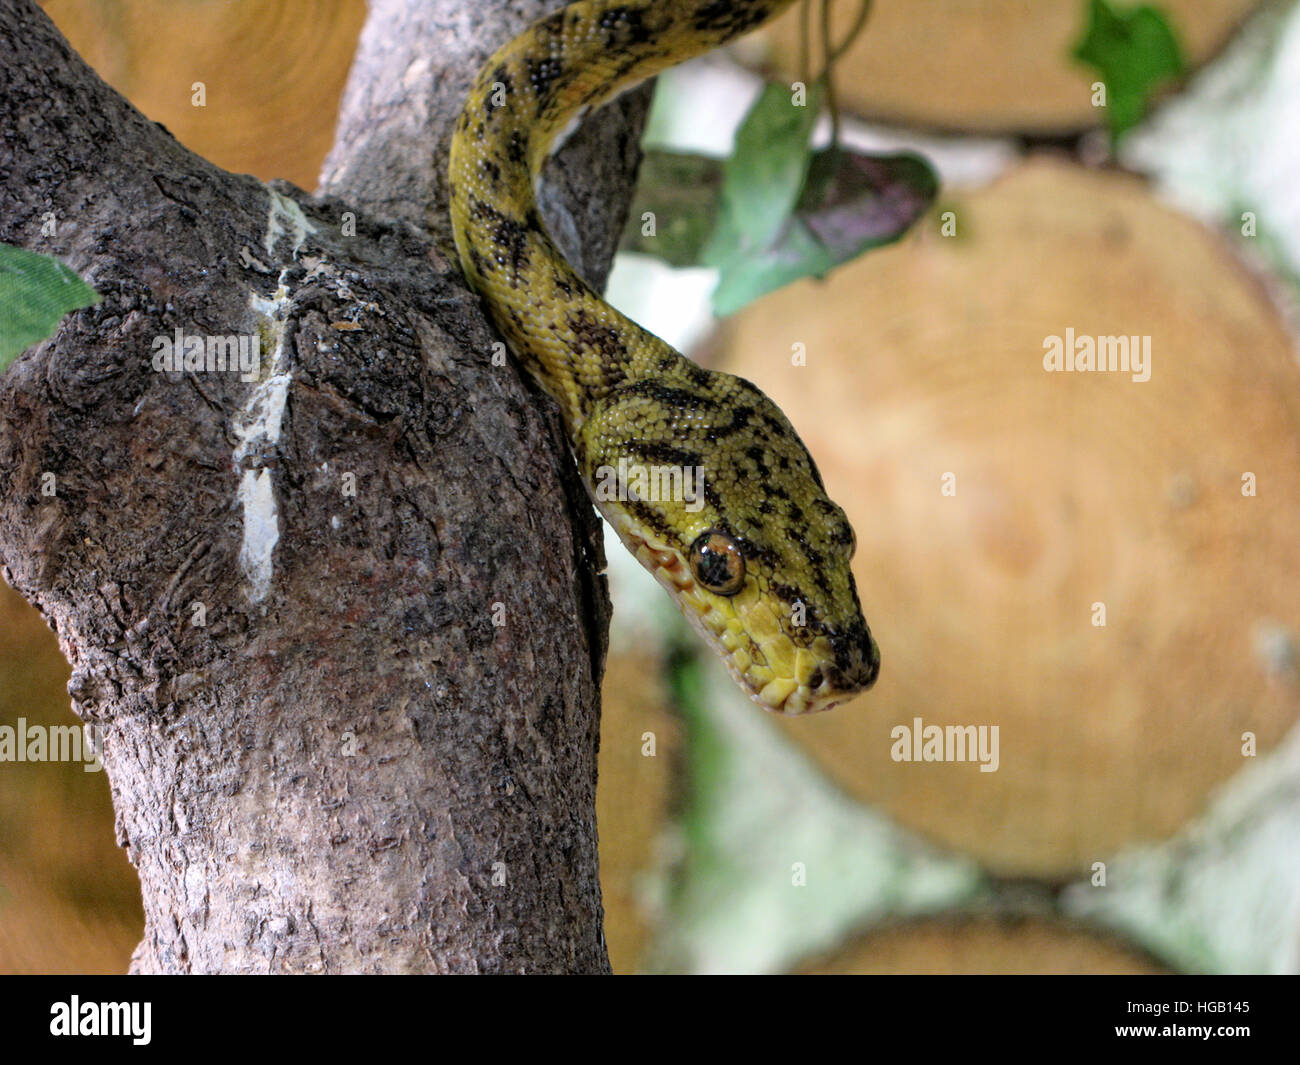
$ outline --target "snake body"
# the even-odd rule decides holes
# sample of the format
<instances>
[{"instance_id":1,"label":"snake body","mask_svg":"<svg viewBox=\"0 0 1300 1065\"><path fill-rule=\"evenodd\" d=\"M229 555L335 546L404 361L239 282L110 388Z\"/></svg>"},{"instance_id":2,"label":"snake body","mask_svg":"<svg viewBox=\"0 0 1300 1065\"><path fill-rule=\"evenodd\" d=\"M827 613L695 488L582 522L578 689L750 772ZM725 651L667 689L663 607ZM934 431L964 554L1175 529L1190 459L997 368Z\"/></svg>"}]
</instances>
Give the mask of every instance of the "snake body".
<instances>
[{"instance_id":1,"label":"snake body","mask_svg":"<svg viewBox=\"0 0 1300 1065\"><path fill-rule=\"evenodd\" d=\"M464 272L521 365L558 403L579 469L601 512L639 561L655 575L747 693L763 707L789 715L828 708L875 683L880 655L862 614L850 565L855 542L846 514L827 495L811 456L780 409L748 380L701 368L606 303L562 256L542 225L535 198L535 179L555 139L576 116L669 66L710 50L779 14L794 0L581 0L542 19L493 55L478 74L453 135L448 189L454 236ZM696 493L668 499L625 484L625 491L596 490L635 469L701 471Z\"/></svg>"}]
</instances>

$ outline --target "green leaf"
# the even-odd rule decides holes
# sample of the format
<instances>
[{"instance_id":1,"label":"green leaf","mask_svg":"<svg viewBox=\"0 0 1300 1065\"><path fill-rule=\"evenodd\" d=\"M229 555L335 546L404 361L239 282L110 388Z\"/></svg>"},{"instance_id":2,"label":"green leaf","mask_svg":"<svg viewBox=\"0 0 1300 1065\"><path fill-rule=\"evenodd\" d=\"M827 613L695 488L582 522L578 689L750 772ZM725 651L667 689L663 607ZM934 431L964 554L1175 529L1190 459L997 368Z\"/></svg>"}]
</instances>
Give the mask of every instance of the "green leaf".
<instances>
[{"instance_id":1,"label":"green leaf","mask_svg":"<svg viewBox=\"0 0 1300 1065\"><path fill-rule=\"evenodd\" d=\"M791 282L809 276L822 277L833 268L856 257L869 249L896 241L932 206L938 190L938 176L924 159L912 153L869 156L833 146L813 155L805 186L794 211L767 246L725 266L711 300L715 314L729 315L761 296Z\"/></svg>"},{"instance_id":2,"label":"green leaf","mask_svg":"<svg viewBox=\"0 0 1300 1065\"><path fill-rule=\"evenodd\" d=\"M1073 49L1073 56L1099 72L1106 86L1107 114L1112 136L1116 140L1140 121L1146 112L1151 98L1159 86L1182 75L1186 70L1179 42L1165 16L1156 7L1144 5L1122 12L1116 11L1107 0L1089 0L1088 25L1083 36Z\"/></svg>"},{"instance_id":3,"label":"green leaf","mask_svg":"<svg viewBox=\"0 0 1300 1065\"><path fill-rule=\"evenodd\" d=\"M868 249L897 240L932 206L939 188L938 177L927 161L916 153L868 154L832 147L815 154L797 211L815 237L832 252L838 265Z\"/></svg>"},{"instance_id":4,"label":"green leaf","mask_svg":"<svg viewBox=\"0 0 1300 1065\"><path fill-rule=\"evenodd\" d=\"M746 116L736 134L734 151L726 163L718 226L703 255L704 263L726 269L727 265L767 246L785 224L801 193L810 163L809 143L820 109L823 91L820 82L808 87L806 99L796 104L788 85L768 83Z\"/></svg>"},{"instance_id":5,"label":"green leaf","mask_svg":"<svg viewBox=\"0 0 1300 1065\"><path fill-rule=\"evenodd\" d=\"M716 225L725 162L708 156L649 149L644 154L635 196L620 244L620 249L653 255L676 267L697 266ZM653 231L647 232L646 213L653 217Z\"/></svg>"},{"instance_id":6,"label":"green leaf","mask_svg":"<svg viewBox=\"0 0 1300 1065\"><path fill-rule=\"evenodd\" d=\"M761 296L794 281L809 276L824 276L835 263L833 256L808 230L802 219L791 217L782 231L778 241L769 247L733 264L722 272L712 297L713 312L720 317L733 314Z\"/></svg>"},{"instance_id":7,"label":"green leaf","mask_svg":"<svg viewBox=\"0 0 1300 1065\"><path fill-rule=\"evenodd\" d=\"M675 266L706 264L719 269L719 280L712 299L715 314L731 314L762 295L803 277L820 276L869 249L898 239L933 205L939 179L926 161L913 153L874 155L855 153L836 146L818 151L808 148L823 91L819 83L810 91L805 107L794 102L786 85L769 85L748 113L736 137L735 153L725 164L701 156L655 151L646 154L636 200L620 247L654 255ZM654 214L654 234L645 232L645 212Z\"/></svg>"},{"instance_id":8,"label":"green leaf","mask_svg":"<svg viewBox=\"0 0 1300 1065\"><path fill-rule=\"evenodd\" d=\"M68 312L97 304L101 297L58 259L0 243L0 371L29 347L52 336L61 320Z\"/></svg>"}]
</instances>

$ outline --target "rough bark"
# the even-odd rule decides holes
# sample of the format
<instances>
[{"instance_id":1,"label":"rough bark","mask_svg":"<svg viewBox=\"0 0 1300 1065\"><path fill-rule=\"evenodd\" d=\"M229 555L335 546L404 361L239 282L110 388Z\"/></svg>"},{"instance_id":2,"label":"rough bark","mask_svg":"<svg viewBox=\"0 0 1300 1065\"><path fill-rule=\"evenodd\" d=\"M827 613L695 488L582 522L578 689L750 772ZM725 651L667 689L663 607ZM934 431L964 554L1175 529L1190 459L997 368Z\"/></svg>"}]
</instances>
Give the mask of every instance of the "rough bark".
<instances>
[{"instance_id":1,"label":"rough bark","mask_svg":"<svg viewBox=\"0 0 1300 1065\"><path fill-rule=\"evenodd\" d=\"M0 550L7 578L46 615L72 665L73 709L101 730L120 838L140 874L147 923L134 971L607 971L596 868L594 797L599 682L608 612L597 523L571 468L552 407L509 366L492 366L494 336L449 258L441 179L448 129L478 60L554 2L374 2L320 197L222 171L184 149L87 70L32 0L0 1L0 240L62 257L105 297L15 363L0 381ZM587 125L571 140L559 230L582 233L581 261L598 280L607 266L630 185L643 97ZM176 333L261 338L261 375L251 382L232 372L155 372L153 343Z\"/></svg>"},{"instance_id":2,"label":"rough bark","mask_svg":"<svg viewBox=\"0 0 1300 1065\"><path fill-rule=\"evenodd\" d=\"M407 219L428 231L447 255L453 255L446 187L445 147L469 83L487 55L536 18L563 5L555 0L517 0L511 3L464 0L373 0L344 96L334 149L324 165L320 191L345 196L387 217ZM556 242L588 281L602 289L627 211L629 180L639 162L639 138L650 100L649 85L625 95L593 116L550 160L539 193L544 217Z\"/></svg>"}]
</instances>

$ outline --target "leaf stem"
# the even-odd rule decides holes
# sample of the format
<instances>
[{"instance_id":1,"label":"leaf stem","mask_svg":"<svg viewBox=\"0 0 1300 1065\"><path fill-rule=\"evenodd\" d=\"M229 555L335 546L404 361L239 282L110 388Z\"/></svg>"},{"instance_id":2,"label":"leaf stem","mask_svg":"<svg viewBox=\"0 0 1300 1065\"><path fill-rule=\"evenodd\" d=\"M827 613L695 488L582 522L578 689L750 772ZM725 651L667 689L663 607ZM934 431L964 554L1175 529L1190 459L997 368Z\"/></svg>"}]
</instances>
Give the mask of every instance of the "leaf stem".
<instances>
[{"instance_id":1,"label":"leaf stem","mask_svg":"<svg viewBox=\"0 0 1300 1065\"><path fill-rule=\"evenodd\" d=\"M841 119L838 99L835 88L833 66L854 42L864 27L871 11L871 0L859 0L858 11L848 33L838 45L832 46L831 11L834 0L821 0L821 39L823 64L821 76L825 83L827 104L831 125L831 148L839 147ZM808 30L806 24L803 44L805 51L803 61L807 65L807 46Z\"/></svg>"}]
</instances>

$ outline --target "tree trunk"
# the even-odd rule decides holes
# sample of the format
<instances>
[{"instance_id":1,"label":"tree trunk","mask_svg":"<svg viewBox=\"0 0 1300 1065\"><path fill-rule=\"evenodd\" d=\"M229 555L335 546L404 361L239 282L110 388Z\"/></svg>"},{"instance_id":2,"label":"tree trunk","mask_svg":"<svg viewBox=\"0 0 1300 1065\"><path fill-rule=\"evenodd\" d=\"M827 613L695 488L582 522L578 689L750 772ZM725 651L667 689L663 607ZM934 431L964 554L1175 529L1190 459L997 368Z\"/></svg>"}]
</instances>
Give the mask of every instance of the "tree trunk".
<instances>
[{"instance_id":1,"label":"tree trunk","mask_svg":"<svg viewBox=\"0 0 1300 1065\"><path fill-rule=\"evenodd\" d=\"M100 733L120 838L140 874L147 928L133 961L134 972L606 971L593 813L598 704L608 614L598 522L576 477L552 405L493 353L497 340L451 259L443 174L450 128L477 64L556 0L373 0L319 197L220 170L180 146L86 69L32 0L0 1L0 240L61 257L104 296L99 306L68 316L54 338L23 356L0 379L0 552L8 579L45 614L72 665L73 709ZM562 150L548 220L592 279L603 281L629 195L646 95L640 92L597 115ZM261 350L256 374L199 367L155 370L162 341L180 332L220 357L222 336Z\"/></svg>"}]
</instances>

